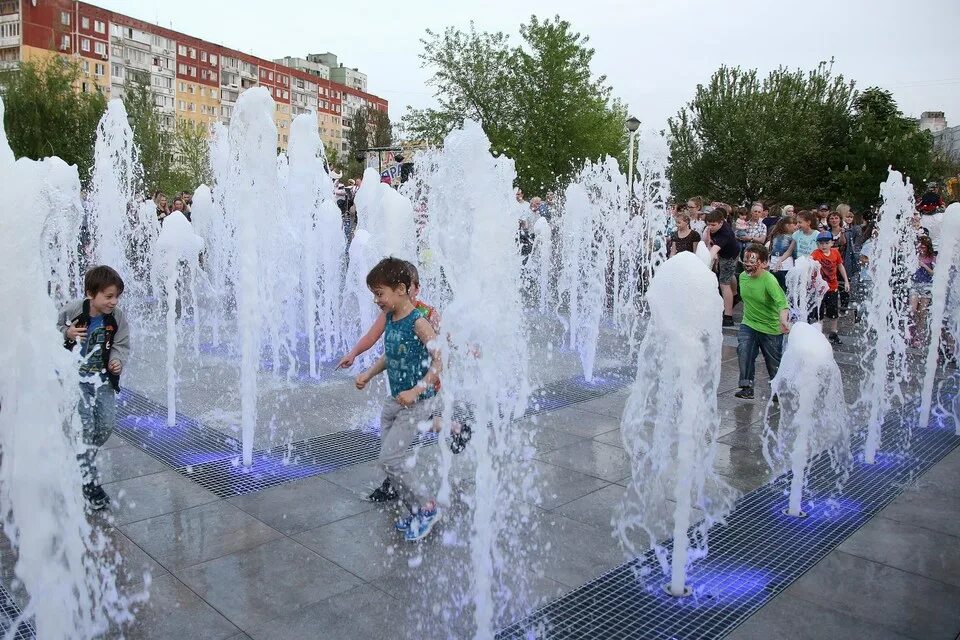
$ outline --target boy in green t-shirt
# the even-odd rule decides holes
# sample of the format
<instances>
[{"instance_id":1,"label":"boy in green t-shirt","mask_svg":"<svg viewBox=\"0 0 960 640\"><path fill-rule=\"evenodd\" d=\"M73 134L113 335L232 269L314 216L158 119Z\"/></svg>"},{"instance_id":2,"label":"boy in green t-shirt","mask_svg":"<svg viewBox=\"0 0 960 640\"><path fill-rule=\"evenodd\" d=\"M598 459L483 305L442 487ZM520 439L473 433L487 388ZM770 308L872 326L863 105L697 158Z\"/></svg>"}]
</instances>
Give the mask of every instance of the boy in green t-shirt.
<instances>
[{"instance_id":1,"label":"boy in green t-shirt","mask_svg":"<svg viewBox=\"0 0 960 640\"><path fill-rule=\"evenodd\" d=\"M734 395L739 398L753 399L755 363L758 352L762 352L768 373L771 380L775 377L781 359L784 334L789 332L788 305L785 295L775 276L768 271L768 250L762 245L754 243L745 248L743 260L744 272L739 275L740 293L743 305L743 313L738 336L739 383L740 389Z\"/></svg>"}]
</instances>

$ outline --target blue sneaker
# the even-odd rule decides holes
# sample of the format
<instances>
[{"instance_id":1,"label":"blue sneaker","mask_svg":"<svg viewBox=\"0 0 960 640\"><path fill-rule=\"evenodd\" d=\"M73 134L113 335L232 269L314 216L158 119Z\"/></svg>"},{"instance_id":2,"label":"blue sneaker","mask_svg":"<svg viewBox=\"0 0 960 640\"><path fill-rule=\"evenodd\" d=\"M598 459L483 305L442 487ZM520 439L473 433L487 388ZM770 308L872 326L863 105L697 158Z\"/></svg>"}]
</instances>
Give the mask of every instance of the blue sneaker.
<instances>
[{"instance_id":1,"label":"blue sneaker","mask_svg":"<svg viewBox=\"0 0 960 640\"><path fill-rule=\"evenodd\" d=\"M405 540L409 542L416 542L426 537L440 518L439 509L435 508L432 510L422 510L410 519L408 527L405 533Z\"/></svg>"},{"instance_id":2,"label":"blue sneaker","mask_svg":"<svg viewBox=\"0 0 960 640\"><path fill-rule=\"evenodd\" d=\"M406 532L409 528L412 520L414 516L412 514L407 516L398 518L394 524L396 530L400 532Z\"/></svg>"}]
</instances>

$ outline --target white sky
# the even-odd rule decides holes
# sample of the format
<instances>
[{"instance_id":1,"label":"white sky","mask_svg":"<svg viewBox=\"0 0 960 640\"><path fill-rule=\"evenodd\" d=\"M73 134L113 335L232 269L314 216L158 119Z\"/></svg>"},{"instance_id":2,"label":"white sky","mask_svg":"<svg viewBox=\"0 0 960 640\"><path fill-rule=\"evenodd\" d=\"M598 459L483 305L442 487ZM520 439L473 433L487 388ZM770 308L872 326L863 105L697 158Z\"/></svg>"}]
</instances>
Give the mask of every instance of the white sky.
<instances>
[{"instance_id":1,"label":"white sky","mask_svg":"<svg viewBox=\"0 0 960 640\"><path fill-rule=\"evenodd\" d=\"M87 0L98 5L269 59L332 50L342 62L369 74L369 91L389 100L391 120L399 120L408 105L420 107L432 105L432 91L424 84L430 74L420 67L421 38L426 27L438 31L450 25L466 27L472 18L480 30L505 31L519 43L519 25L533 14L543 18L559 14L589 39L596 51L592 72L606 75L615 93L647 127L661 128L722 63L768 71L780 65L810 70L821 60L835 58L834 70L856 80L860 88L877 85L891 90L904 114L915 116L926 110L945 111L949 124L960 124L960 57L957 46L960 23L960 0L921 0L909 3L899 0L635 0L631 3L612 0L489 0L467 3L454 0L411 0L407 2L340 2L305 0L258 2L239 0Z\"/></svg>"}]
</instances>

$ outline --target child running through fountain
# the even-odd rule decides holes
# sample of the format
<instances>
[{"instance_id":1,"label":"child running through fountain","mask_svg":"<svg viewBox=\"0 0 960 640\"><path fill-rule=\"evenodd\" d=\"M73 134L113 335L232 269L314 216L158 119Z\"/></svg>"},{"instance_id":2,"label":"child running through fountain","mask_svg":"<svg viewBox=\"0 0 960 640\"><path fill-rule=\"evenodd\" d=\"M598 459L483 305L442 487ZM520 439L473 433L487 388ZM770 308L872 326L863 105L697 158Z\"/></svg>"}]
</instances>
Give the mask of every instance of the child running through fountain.
<instances>
[{"instance_id":1,"label":"child running through fountain","mask_svg":"<svg viewBox=\"0 0 960 640\"><path fill-rule=\"evenodd\" d=\"M842 344L838 334L838 321L840 305L838 272L843 278L845 291L850 292L850 285L840 252L833 245L833 236L829 231L819 232L817 239L818 248L809 256L818 263L824 280L828 283L828 290L823 299L819 308L818 316L830 342L835 345Z\"/></svg>"},{"instance_id":2,"label":"child running through fountain","mask_svg":"<svg viewBox=\"0 0 960 640\"><path fill-rule=\"evenodd\" d=\"M365 335L358 342L338 363L337 368L346 368L352 366L356 358L373 347L383 334L386 324L386 313L381 313ZM410 299L414 303L416 311L429 321L435 332L439 333L441 320L439 312L433 307L419 300L420 284L418 268L411 262L405 261L411 277ZM455 454L462 453L473 434L469 421L463 417L452 420L451 429L450 449ZM386 502L396 500L398 495L391 485L388 477L366 498L372 502ZM441 418L438 412L434 417L433 430L438 433L441 429ZM436 385L436 392L440 390L439 378ZM457 413L466 414L462 410Z\"/></svg>"},{"instance_id":3,"label":"child running through fountain","mask_svg":"<svg viewBox=\"0 0 960 640\"><path fill-rule=\"evenodd\" d=\"M117 305L124 288L124 282L118 273L109 266L101 265L91 269L86 273L84 281L85 298L70 302L59 311L57 324L64 337L64 346L71 350L80 343L80 396L78 411L81 421L83 451L78 456L83 482L83 495L92 509L98 510L110 505L109 497L103 489L95 462L99 448L105 444L114 429L116 420L116 395L119 391L120 374L129 353L130 329Z\"/></svg>"},{"instance_id":4,"label":"child running through fountain","mask_svg":"<svg viewBox=\"0 0 960 640\"><path fill-rule=\"evenodd\" d=\"M438 407L436 389L441 363L435 344L437 333L429 321L418 312L411 298L412 277L404 260L389 257L380 261L367 275L366 282L374 295L376 303L386 315L384 334L384 355L372 366L356 377L356 388L362 390L372 378L383 372L387 372L391 396L384 405L381 415L381 448L379 461L396 491L409 511L409 516L399 518L395 524L397 530L403 532L407 541L417 541L429 534L441 515L435 501L420 494L415 475L418 449L409 450L410 445L418 439L421 424L431 424Z\"/></svg>"}]
</instances>

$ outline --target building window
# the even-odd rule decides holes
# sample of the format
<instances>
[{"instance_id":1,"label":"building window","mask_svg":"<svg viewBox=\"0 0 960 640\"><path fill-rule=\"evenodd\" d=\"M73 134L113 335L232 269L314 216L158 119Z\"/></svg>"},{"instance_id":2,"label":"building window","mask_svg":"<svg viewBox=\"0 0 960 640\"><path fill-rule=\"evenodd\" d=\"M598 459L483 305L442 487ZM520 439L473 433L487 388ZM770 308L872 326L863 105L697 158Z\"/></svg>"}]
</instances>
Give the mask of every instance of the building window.
<instances>
[{"instance_id":1,"label":"building window","mask_svg":"<svg viewBox=\"0 0 960 640\"><path fill-rule=\"evenodd\" d=\"M191 66L190 68L189 66L189 75L192 77L196 77L196 67Z\"/></svg>"},{"instance_id":2,"label":"building window","mask_svg":"<svg viewBox=\"0 0 960 640\"><path fill-rule=\"evenodd\" d=\"M177 51L178 51L178 55L186 57L187 53L187 47L184 45L179 45Z\"/></svg>"},{"instance_id":3,"label":"building window","mask_svg":"<svg viewBox=\"0 0 960 640\"><path fill-rule=\"evenodd\" d=\"M89 18L85 17L81 17L81 28L84 29L89 29L90 27Z\"/></svg>"},{"instance_id":4,"label":"building window","mask_svg":"<svg viewBox=\"0 0 960 640\"><path fill-rule=\"evenodd\" d=\"M124 67L117 64L113 64L111 73L112 77L120 79L124 78Z\"/></svg>"},{"instance_id":5,"label":"building window","mask_svg":"<svg viewBox=\"0 0 960 640\"><path fill-rule=\"evenodd\" d=\"M205 51L201 51L200 56L201 63L202 62L207 62L207 54Z\"/></svg>"},{"instance_id":6,"label":"building window","mask_svg":"<svg viewBox=\"0 0 960 640\"><path fill-rule=\"evenodd\" d=\"M89 61L84 60L83 63L83 69L84 73L89 73Z\"/></svg>"},{"instance_id":7,"label":"building window","mask_svg":"<svg viewBox=\"0 0 960 640\"><path fill-rule=\"evenodd\" d=\"M123 47L121 46L116 45L112 47L112 53L113 57L120 58L124 57L123 56Z\"/></svg>"},{"instance_id":8,"label":"building window","mask_svg":"<svg viewBox=\"0 0 960 640\"><path fill-rule=\"evenodd\" d=\"M212 66L216 66L218 62L218 59L217 55L210 54L209 61Z\"/></svg>"},{"instance_id":9,"label":"building window","mask_svg":"<svg viewBox=\"0 0 960 640\"><path fill-rule=\"evenodd\" d=\"M101 78L104 74L104 65L101 63L96 63L95 66L95 75Z\"/></svg>"},{"instance_id":10,"label":"building window","mask_svg":"<svg viewBox=\"0 0 960 640\"><path fill-rule=\"evenodd\" d=\"M85 52L89 52L90 50L90 40L86 38L81 38L81 50Z\"/></svg>"},{"instance_id":11,"label":"building window","mask_svg":"<svg viewBox=\"0 0 960 640\"><path fill-rule=\"evenodd\" d=\"M71 17L69 12L62 11L60 15L61 24L67 26L71 25Z\"/></svg>"},{"instance_id":12,"label":"building window","mask_svg":"<svg viewBox=\"0 0 960 640\"><path fill-rule=\"evenodd\" d=\"M215 89L211 89L210 92L211 97L214 99L218 98L217 97L217 92Z\"/></svg>"},{"instance_id":13,"label":"building window","mask_svg":"<svg viewBox=\"0 0 960 640\"><path fill-rule=\"evenodd\" d=\"M216 116L216 113L217 107L213 106L214 107L210 107L210 115L215 116Z\"/></svg>"},{"instance_id":14,"label":"building window","mask_svg":"<svg viewBox=\"0 0 960 640\"><path fill-rule=\"evenodd\" d=\"M196 59L196 50L193 48L188 48L188 54L190 58L195 59Z\"/></svg>"},{"instance_id":15,"label":"building window","mask_svg":"<svg viewBox=\"0 0 960 640\"><path fill-rule=\"evenodd\" d=\"M60 49L66 51L70 49L70 36L65 34L61 36Z\"/></svg>"},{"instance_id":16,"label":"building window","mask_svg":"<svg viewBox=\"0 0 960 640\"><path fill-rule=\"evenodd\" d=\"M289 99L289 92L285 90L284 92L283 90L283 98L285 99Z\"/></svg>"},{"instance_id":17,"label":"building window","mask_svg":"<svg viewBox=\"0 0 960 640\"><path fill-rule=\"evenodd\" d=\"M106 30L105 22L98 20L94 20L94 29L96 33L105 34Z\"/></svg>"},{"instance_id":18,"label":"building window","mask_svg":"<svg viewBox=\"0 0 960 640\"><path fill-rule=\"evenodd\" d=\"M185 64L181 63L182 64L178 64L178 73L184 75L188 74L187 73L187 67Z\"/></svg>"},{"instance_id":19,"label":"building window","mask_svg":"<svg viewBox=\"0 0 960 640\"><path fill-rule=\"evenodd\" d=\"M95 41L94 46L95 53L99 55L106 55L106 44L103 42Z\"/></svg>"},{"instance_id":20,"label":"building window","mask_svg":"<svg viewBox=\"0 0 960 640\"><path fill-rule=\"evenodd\" d=\"M181 101L178 101L178 106L181 111L185 111L186 107L185 108L185 103L183 100L179 100Z\"/></svg>"}]
</instances>

